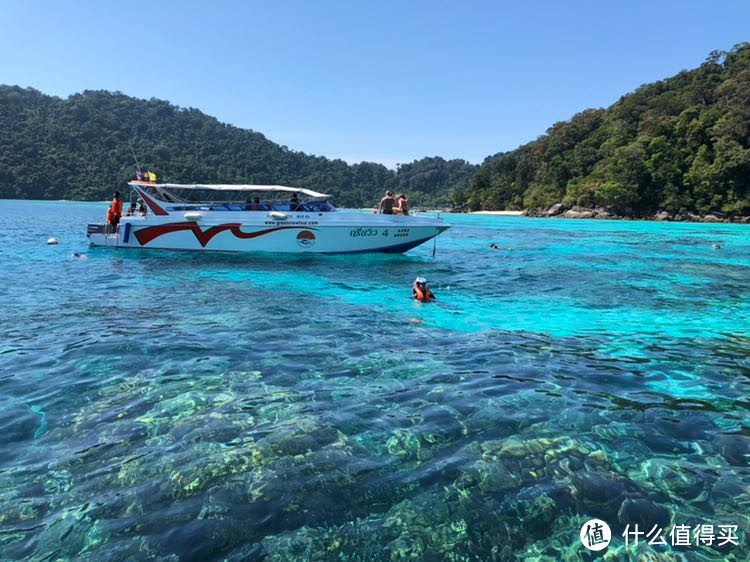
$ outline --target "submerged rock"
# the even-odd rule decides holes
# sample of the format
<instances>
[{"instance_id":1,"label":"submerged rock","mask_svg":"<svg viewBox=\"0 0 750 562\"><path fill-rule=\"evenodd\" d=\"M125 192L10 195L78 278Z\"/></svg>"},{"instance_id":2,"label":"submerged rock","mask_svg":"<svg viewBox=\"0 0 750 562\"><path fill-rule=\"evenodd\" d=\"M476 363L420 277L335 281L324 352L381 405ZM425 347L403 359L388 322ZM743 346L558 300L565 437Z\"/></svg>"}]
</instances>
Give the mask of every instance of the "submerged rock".
<instances>
[{"instance_id":1,"label":"submerged rock","mask_svg":"<svg viewBox=\"0 0 750 562\"><path fill-rule=\"evenodd\" d=\"M556 498L565 495L565 491L561 486L557 486L553 484L545 483L540 485L536 485L522 489L517 492L506 497L497 509L504 517L519 521L523 528L530 533L542 537L549 528L550 524L561 514Z\"/></svg>"},{"instance_id":2,"label":"submerged rock","mask_svg":"<svg viewBox=\"0 0 750 562\"><path fill-rule=\"evenodd\" d=\"M712 420L707 416L700 414L679 417L669 412L662 410L658 410L648 414L646 419L651 420L655 427L664 434L677 440L687 442L706 439L709 431L714 430L716 427Z\"/></svg>"},{"instance_id":3,"label":"submerged rock","mask_svg":"<svg viewBox=\"0 0 750 562\"><path fill-rule=\"evenodd\" d=\"M589 470L609 471L609 462L603 452L578 440L568 437L523 439L512 437L506 439L485 441L478 446L472 445L469 448L473 454L479 453L480 458L464 474L464 479L486 492L500 492L517 488L533 482L545 481L566 482L576 471Z\"/></svg>"},{"instance_id":4,"label":"submerged rock","mask_svg":"<svg viewBox=\"0 0 750 562\"><path fill-rule=\"evenodd\" d=\"M280 424L260 442L267 445L276 453L280 455L293 456L316 450L344 438L334 427L321 425L317 419L310 417L300 417L292 422Z\"/></svg>"},{"instance_id":5,"label":"submerged rock","mask_svg":"<svg viewBox=\"0 0 750 562\"><path fill-rule=\"evenodd\" d=\"M645 474L649 487L664 493L675 502L702 502L707 499L706 484L706 475L689 466L682 466L676 462L658 458L645 461L641 466L640 474ZM632 472L631 476L635 478L640 475Z\"/></svg>"},{"instance_id":6,"label":"submerged rock","mask_svg":"<svg viewBox=\"0 0 750 562\"><path fill-rule=\"evenodd\" d=\"M621 505L617 515L619 521L624 525L631 524L638 524L640 528L650 529L655 524L662 528L666 528L671 523L671 514L667 508L644 499L625 499Z\"/></svg>"},{"instance_id":7,"label":"submerged rock","mask_svg":"<svg viewBox=\"0 0 750 562\"><path fill-rule=\"evenodd\" d=\"M642 442L654 452L669 453L681 453L686 454L691 452L691 449L685 446L679 442L667 436L658 434L648 433L640 438Z\"/></svg>"},{"instance_id":8,"label":"submerged rock","mask_svg":"<svg viewBox=\"0 0 750 562\"><path fill-rule=\"evenodd\" d=\"M721 455L733 466L745 467L750 465L750 437L739 434L721 434L716 437L715 442Z\"/></svg>"},{"instance_id":9,"label":"submerged rock","mask_svg":"<svg viewBox=\"0 0 750 562\"><path fill-rule=\"evenodd\" d=\"M629 482L621 477L614 473L605 473L601 474L585 472L578 472L571 477L573 498L582 504L586 510L605 519L613 520L617 515L620 507L628 492Z\"/></svg>"}]
</instances>

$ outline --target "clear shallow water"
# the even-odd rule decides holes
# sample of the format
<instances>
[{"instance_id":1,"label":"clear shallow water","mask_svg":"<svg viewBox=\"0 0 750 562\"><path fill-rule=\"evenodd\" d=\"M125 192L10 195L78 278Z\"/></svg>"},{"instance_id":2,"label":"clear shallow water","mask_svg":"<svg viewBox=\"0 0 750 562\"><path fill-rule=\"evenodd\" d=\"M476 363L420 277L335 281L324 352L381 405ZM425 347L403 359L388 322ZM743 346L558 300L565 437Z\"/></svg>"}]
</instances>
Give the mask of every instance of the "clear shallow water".
<instances>
[{"instance_id":1,"label":"clear shallow water","mask_svg":"<svg viewBox=\"0 0 750 562\"><path fill-rule=\"evenodd\" d=\"M5 304L0 323L0 558L320 560L591 558L577 539L582 522L596 516L610 523L615 537L608 551L623 556L623 525L738 524L741 545L732 548L686 547L656 551L695 559L748 559L750 522L750 357L750 230L747 226L451 216L454 227L438 239L436 259L429 244L402 256L237 256L88 249L84 224L101 219L106 205L0 201L0 290ZM439 302L424 306L410 302L410 283L418 273L429 278ZM60 237L60 246L45 246L48 236ZM656 552L643 544L629 554ZM489 251L490 241L510 250Z\"/></svg>"}]
</instances>

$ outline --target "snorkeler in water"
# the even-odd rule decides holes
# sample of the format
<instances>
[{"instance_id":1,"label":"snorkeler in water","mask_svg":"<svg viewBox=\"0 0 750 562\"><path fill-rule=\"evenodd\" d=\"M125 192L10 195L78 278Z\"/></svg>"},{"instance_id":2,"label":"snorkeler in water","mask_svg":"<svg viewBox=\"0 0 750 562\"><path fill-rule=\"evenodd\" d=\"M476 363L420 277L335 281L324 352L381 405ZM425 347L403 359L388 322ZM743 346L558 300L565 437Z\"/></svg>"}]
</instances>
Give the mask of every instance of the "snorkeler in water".
<instances>
[{"instance_id":1,"label":"snorkeler in water","mask_svg":"<svg viewBox=\"0 0 750 562\"><path fill-rule=\"evenodd\" d=\"M425 278L421 276L416 278L413 284L413 298L421 302L427 302L437 299L431 291Z\"/></svg>"}]
</instances>

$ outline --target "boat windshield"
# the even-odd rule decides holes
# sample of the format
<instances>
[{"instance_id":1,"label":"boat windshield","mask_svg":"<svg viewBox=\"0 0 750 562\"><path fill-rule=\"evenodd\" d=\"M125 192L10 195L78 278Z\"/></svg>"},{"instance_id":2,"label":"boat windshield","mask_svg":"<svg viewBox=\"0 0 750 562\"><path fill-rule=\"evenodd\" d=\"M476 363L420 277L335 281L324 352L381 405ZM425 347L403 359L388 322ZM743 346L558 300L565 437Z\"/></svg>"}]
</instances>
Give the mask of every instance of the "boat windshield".
<instances>
[{"instance_id":1,"label":"boat windshield","mask_svg":"<svg viewBox=\"0 0 750 562\"><path fill-rule=\"evenodd\" d=\"M215 211L260 211L331 212L337 209L327 201L316 201L318 200L296 202L268 201L248 201L244 203L204 203L184 204L169 206L165 208L170 211L188 211L192 210Z\"/></svg>"}]
</instances>

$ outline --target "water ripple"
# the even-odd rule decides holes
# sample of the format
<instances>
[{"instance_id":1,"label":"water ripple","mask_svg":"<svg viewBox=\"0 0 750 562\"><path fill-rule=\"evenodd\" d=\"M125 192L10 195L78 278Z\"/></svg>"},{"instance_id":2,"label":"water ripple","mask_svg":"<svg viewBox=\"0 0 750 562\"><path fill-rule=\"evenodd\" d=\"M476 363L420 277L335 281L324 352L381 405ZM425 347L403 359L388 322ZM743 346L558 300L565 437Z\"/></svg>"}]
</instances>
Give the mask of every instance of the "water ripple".
<instances>
[{"instance_id":1,"label":"water ripple","mask_svg":"<svg viewBox=\"0 0 750 562\"><path fill-rule=\"evenodd\" d=\"M747 559L750 524L750 337L749 230L741 226L473 217L450 217L457 225L440 238L435 261L426 247L404 256L217 256L87 250L82 228L102 214L103 205L1 202L0 227L5 243L0 253L0 283L7 296L1 321L0 408L0 559L395 560L581 559L578 529L591 516L607 519L617 538L626 524L738 524L741 544L730 551L705 545L687 550L609 547L613 556L691 556L695 559ZM429 277L439 300L428 307L409 301L410 282L417 273ZM43 245L50 232L62 240L58 248ZM512 251L488 251L490 240ZM87 253L88 260L69 259L71 252Z\"/></svg>"}]
</instances>

